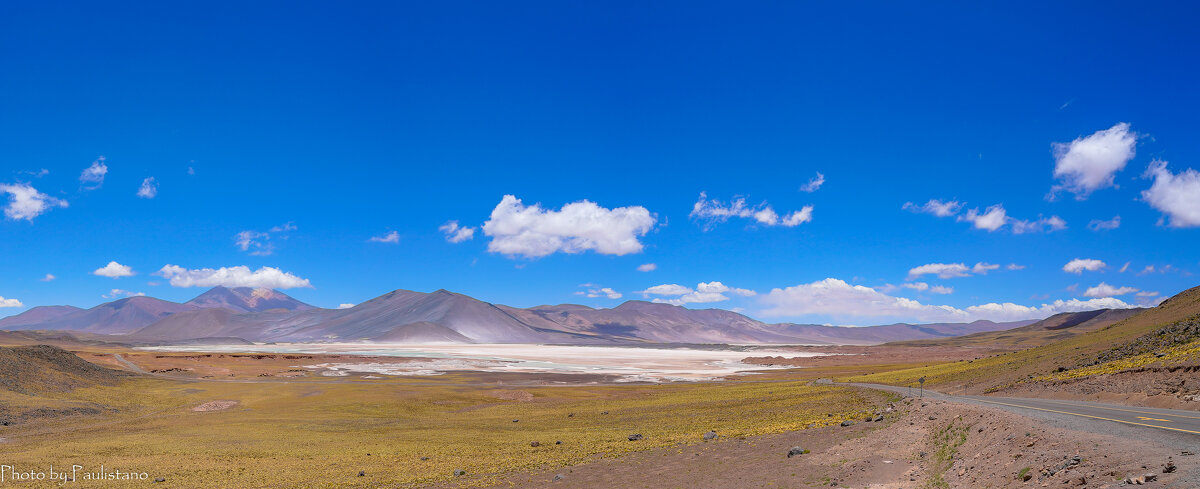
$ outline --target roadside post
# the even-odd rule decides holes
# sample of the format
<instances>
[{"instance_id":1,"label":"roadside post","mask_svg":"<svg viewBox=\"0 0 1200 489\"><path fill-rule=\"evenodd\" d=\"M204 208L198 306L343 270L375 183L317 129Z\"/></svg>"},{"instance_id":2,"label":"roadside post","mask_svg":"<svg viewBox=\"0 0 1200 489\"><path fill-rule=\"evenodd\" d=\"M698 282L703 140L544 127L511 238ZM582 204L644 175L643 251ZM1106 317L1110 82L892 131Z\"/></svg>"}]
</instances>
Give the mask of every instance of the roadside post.
<instances>
[{"instance_id":1,"label":"roadside post","mask_svg":"<svg viewBox=\"0 0 1200 489\"><path fill-rule=\"evenodd\" d=\"M923 376L918 379L918 383L920 384L920 396L923 397L923 385L926 379L924 376Z\"/></svg>"}]
</instances>

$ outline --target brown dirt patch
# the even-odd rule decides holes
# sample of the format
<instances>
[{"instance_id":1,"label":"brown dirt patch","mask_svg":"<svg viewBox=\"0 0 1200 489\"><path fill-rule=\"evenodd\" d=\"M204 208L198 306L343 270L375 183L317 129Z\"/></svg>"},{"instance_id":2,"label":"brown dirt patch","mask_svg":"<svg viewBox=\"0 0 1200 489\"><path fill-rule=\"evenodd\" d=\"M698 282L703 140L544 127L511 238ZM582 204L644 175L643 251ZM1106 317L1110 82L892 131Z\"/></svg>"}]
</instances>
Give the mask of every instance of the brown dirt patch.
<instances>
[{"instance_id":1,"label":"brown dirt patch","mask_svg":"<svg viewBox=\"0 0 1200 489\"><path fill-rule=\"evenodd\" d=\"M1187 477L1200 469L1199 457L1185 457L1169 448L1152 443L1048 427L1038 421L999 410L939 401L902 401L897 412L884 414L885 421L874 423L859 421L849 427L832 427L758 437L700 442L702 427L697 428L697 444L635 453L574 466L507 475L491 487L591 488L599 487L644 488L681 487L700 489L768 487L789 488L824 486L890 488L937 486L958 488L993 487L1115 487L1123 477L1153 472L1158 476L1157 487L1189 487ZM470 477L437 487L460 487L479 483ZM812 452L788 458L787 451L796 445ZM1162 468L1170 456L1178 471L1164 474Z\"/></svg>"},{"instance_id":2,"label":"brown dirt patch","mask_svg":"<svg viewBox=\"0 0 1200 489\"><path fill-rule=\"evenodd\" d=\"M521 390L500 390L496 391L492 391L487 394L498 399L524 402L528 402L533 400L534 396L529 392Z\"/></svg>"},{"instance_id":3,"label":"brown dirt patch","mask_svg":"<svg viewBox=\"0 0 1200 489\"><path fill-rule=\"evenodd\" d=\"M216 400L212 401L209 401L192 408L192 411L197 412L208 412L225 410L235 406L240 403L235 400Z\"/></svg>"}]
</instances>

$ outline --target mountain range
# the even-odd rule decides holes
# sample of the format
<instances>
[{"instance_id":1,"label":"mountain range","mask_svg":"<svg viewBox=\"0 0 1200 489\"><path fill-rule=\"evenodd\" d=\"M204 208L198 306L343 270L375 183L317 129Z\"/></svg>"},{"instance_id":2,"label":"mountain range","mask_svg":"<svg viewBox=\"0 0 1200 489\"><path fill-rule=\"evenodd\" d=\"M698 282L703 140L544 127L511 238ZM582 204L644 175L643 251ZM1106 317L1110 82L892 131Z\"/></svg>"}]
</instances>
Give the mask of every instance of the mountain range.
<instances>
[{"instance_id":1,"label":"mountain range","mask_svg":"<svg viewBox=\"0 0 1200 489\"><path fill-rule=\"evenodd\" d=\"M913 324L849 327L786 323L769 324L723 309L693 309L661 303L630 301L609 309L570 304L518 308L493 304L444 290L427 293L399 289L346 309L319 309L272 289L216 287L183 304L147 297L129 297L85 309L68 306L41 306L0 320L0 330L57 330L109 335L111 340L135 343L158 343L241 340L263 342L360 341L404 343L543 343L566 344L672 343L711 344L874 344L894 341L943 338L1023 327L1036 321Z\"/></svg>"}]
</instances>

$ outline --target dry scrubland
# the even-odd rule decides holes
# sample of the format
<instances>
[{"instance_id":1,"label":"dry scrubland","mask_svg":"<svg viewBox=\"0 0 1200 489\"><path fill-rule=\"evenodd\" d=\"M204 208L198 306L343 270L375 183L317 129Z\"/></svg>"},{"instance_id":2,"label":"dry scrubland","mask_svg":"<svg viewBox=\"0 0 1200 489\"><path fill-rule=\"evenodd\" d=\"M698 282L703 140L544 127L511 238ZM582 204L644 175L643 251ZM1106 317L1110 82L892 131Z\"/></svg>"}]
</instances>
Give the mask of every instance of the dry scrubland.
<instances>
[{"instance_id":1,"label":"dry scrubland","mask_svg":"<svg viewBox=\"0 0 1200 489\"><path fill-rule=\"evenodd\" d=\"M703 433L713 428L726 437L762 435L828 425L849 417L861 417L881 401L880 395L847 389L809 386L806 382L726 383L610 386L526 387L522 390L456 385L452 374L433 384L400 379L333 381L178 381L138 377L107 385L25 394L0 390L0 401L14 412L36 412L43 408L88 407L88 411L27 417L15 425L0 428L5 462L27 470L74 464L144 472L167 480L156 487L372 487L456 480L465 485L481 485L511 471L550 468L647 449L699 443ZM206 412L192 411L197 406L219 400L238 401L232 408ZM640 442L626 439L635 432L644 435ZM455 470L466 470L466 476L454 478Z\"/></svg>"}]
</instances>

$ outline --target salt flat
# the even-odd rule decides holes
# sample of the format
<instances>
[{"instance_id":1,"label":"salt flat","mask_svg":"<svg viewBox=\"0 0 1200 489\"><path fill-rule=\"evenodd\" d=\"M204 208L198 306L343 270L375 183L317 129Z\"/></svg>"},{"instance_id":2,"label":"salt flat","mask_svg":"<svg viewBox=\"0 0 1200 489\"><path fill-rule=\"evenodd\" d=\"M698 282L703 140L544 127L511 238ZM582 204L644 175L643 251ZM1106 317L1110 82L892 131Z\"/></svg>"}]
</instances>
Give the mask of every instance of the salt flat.
<instances>
[{"instance_id":1,"label":"salt flat","mask_svg":"<svg viewBox=\"0 0 1200 489\"><path fill-rule=\"evenodd\" d=\"M753 355L779 355L788 358L820 356L821 353L755 349L752 353L730 349L711 349L602 346L571 346L528 344L401 344L359 343L292 343L287 344L235 345L201 345L146 347L138 349L153 351L230 353L319 354L358 355L371 358L367 361L337 361L298 366L318 371L322 375L342 376L354 372L387 375L437 375L445 372L467 370L493 372L602 374L616 376L622 381L687 381L712 380L782 367L771 367L742 363L743 358ZM378 357L394 357L395 361Z\"/></svg>"}]
</instances>

